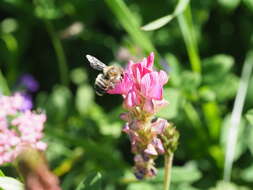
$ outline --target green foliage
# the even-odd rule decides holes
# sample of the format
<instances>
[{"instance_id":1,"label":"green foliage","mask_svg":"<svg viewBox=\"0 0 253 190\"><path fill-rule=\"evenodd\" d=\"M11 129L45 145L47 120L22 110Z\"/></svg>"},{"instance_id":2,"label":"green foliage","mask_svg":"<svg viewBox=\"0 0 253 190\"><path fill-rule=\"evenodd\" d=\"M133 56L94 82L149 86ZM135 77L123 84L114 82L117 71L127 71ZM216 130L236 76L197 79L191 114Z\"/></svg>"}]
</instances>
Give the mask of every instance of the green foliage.
<instances>
[{"instance_id":1,"label":"green foliage","mask_svg":"<svg viewBox=\"0 0 253 190\"><path fill-rule=\"evenodd\" d=\"M4 177L5 176L3 172L2 171L1 169L0 172L0 177Z\"/></svg>"},{"instance_id":2,"label":"green foliage","mask_svg":"<svg viewBox=\"0 0 253 190\"><path fill-rule=\"evenodd\" d=\"M76 189L77 190L100 190L101 188L101 174L99 173L92 173L94 174L90 174L84 179L85 180L81 182Z\"/></svg>"},{"instance_id":3,"label":"green foliage","mask_svg":"<svg viewBox=\"0 0 253 190\"><path fill-rule=\"evenodd\" d=\"M222 182L218 182L216 187L212 188L209 189L212 190L225 190L223 189L230 190L249 190L249 188L236 185L232 183L221 181Z\"/></svg>"},{"instance_id":4,"label":"green foliage","mask_svg":"<svg viewBox=\"0 0 253 190\"><path fill-rule=\"evenodd\" d=\"M103 1L33 0L32 3L24 0L3 0L0 4L1 15L0 24L0 94L6 95L22 89L18 86L22 73L31 73L40 83L40 90L31 94L34 101L34 109L48 114L44 138L48 145L46 155L51 169L60 178L62 189L97 189L113 190L162 189L163 173L163 159L159 158L157 163L158 175L155 179L150 180L136 181L132 173L133 158L128 137L122 130L124 123L118 116L124 111L122 107L122 97L115 95L96 96L93 86L98 72L91 69L84 55L89 54L97 56L106 63L116 63L124 66L130 59L139 60L152 51L156 52L155 67L168 71L170 79L164 90L164 97L170 103L156 116L165 118L175 125L180 134L178 149L175 153L171 189L176 190L239 190L251 189L252 183L253 127L253 78L247 81L249 85L248 92L241 115L232 171L231 175L233 183L221 182L224 166L226 144L235 97L243 91L239 88L240 80L245 87L245 79L240 76L244 60L248 63L252 63L252 55L247 53L252 49L253 29L252 25L253 13L253 0L218 0L192 1L184 0L162 1L107 0ZM9 166L4 166L0 169L6 176L17 176ZM153 21L143 28L153 31L143 32L141 25ZM95 173L89 175L90 171L98 171L102 174Z\"/></svg>"},{"instance_id":5,"label":"green foliage","mask_svg":"<svg viewBox=\"0 0 253 190\"><path fill-rule=\"evenodd\" d=\"M143 30L147 31L154 30L158 29L162 27L168 23L175 17L182 13L185 9L187 6L189 2L189 0L179 0L177 5L173 13L165 16L154 21L153 21L150 23L142 27Z\"/></svg>"}]
</instances>

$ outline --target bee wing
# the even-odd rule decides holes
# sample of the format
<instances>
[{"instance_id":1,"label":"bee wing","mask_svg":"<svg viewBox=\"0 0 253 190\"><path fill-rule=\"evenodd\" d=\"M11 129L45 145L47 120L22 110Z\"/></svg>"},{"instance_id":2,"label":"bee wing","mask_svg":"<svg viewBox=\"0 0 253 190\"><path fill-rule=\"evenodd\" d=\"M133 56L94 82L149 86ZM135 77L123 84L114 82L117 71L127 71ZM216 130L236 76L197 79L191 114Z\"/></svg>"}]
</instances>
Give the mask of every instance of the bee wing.
<instances>
[{"instance_id":1,"label":"bee wing","mask_svg":"<svg viewBox=\"0 0 253 190\"><path fill-rule=\"evenodd\" d=\"M87 58L89 62L91 67L94 69L101 71L103 71L104 68L107 67L105 64L93 56L89 55L86 55L86 59Z\"/></svg>"}]
</instances>

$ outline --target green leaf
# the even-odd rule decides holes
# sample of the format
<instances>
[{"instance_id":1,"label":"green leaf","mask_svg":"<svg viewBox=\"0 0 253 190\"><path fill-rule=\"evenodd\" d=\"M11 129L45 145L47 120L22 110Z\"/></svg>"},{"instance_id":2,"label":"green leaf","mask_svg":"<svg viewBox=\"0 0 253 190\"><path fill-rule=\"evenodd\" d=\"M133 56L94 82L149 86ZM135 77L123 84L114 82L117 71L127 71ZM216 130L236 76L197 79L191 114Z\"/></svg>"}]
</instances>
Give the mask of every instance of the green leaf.
<instances>
[{"instance_id":1,"label":"green leaf","mask_svg":"<svg viewBox=\"0 0 253 190\"><path fill-rule=\"evenodd\" d=\"M22 183L15 179L10 177L0 177L0 188L2 188L4 190L24 190L24 185Z\"/></svg>"},{"instance_id":2,"label":"green leaf","mask_svg":"<svg viewBox=\"0 0 253 190\"><path fill-rule=\"evenodd\" d=\"M203 100L205 102L215 101L216 99L216 93L208 86L202 85L204 86L202 86L198 89L198 93L202 101Z\"/></svg>"},{"instance_id":3,"label":"green leaf","mask_svg":"<svg viewBox=\"0 0 253 190\"><path fill-rule=\"evenodd\" d=\"M169 103L169 105L163 108L157 115L159 117L165 118L167 119L171 119L176 117L178 113L179 106L180 100L180 93L177 89L173 88L166 88L164 91L164 97Z\"/></svg>"},{"instance_id":4,"label":"green leaf","mask_svg":"<svg viewBox=\"0 0 253 190\"><path fill-rule=\"evenodd\" d=\"M208 84L212 83L216 83L224 79L224 77L231 69L234 64L234 60L232 56L227 55L223 54L219 54L205 59L203 61L203 71L204 75L203 76L203 82Z\"/></svg>"},{"instance_id":5,"label":"green leaf","mask_svg":"<svg viewBox=\"0 0 253 190\"><path fill-rule=\"evenodd\" d=\"M187 6L189 2L189 0L179 0L179 1L173 13L160 18L145 25L141 27L142 30L147 31L155 30L160 28L167 24L174 18L183 12Z\"/></svg>"},{"instance_id":6,"label":"green leaf","mask_svg":"<svg viewBox=\"0 0 253 190\"><path fill-rule=\"evenodd\" d=\"M0 177L4 177L5 176L2 170L0 170Z\"/></svg>"},{"instance_id":7,"label":"green leaf","mask_svg":"<svg viewBox=\"0 0 253 190\"><path fill-rule=\"evenodd\" d=\"M138 183L135 183L128 185L127 190L153 190L155 189L154 185L148 183L142 182Z\"/></svg>"},{"instance_id":8,"label":"green leaf","mask_svg":"<svg viewBox=\"0 0 253 190\"><path fill-rule=\"evenodd\" d=\"M188 163L183 167L173 167L172 172L172 183L192 183L199 180L202 176L201 172L198 169L195 163L191 162L189 163Z\"/></svg>"},{"instance_id":9,"label":"green leaf","mask_svg":"<svg viewBox=\"0 0 253 190\"><path fill-rule=\"evenodd\" d=\"M227 100L229 100L235 97L238 87L239 82L239 78L236 75L232 74L227 74L220 80L209 86L212 91L216 93L216 97L218 101L223 102ZM223 82L220 82L221 81Z\"/></svg>"},{"instance_id":10,"label":"green leaf","mask_svg":"<svg viewBox=\"0 0 253 190\"><path fill-rule=\"evenodd\" d=\"M76 107L80 114L83 115L87 114L87 113L92 105L93 105L94 101L94 91L90 86L86 85L82 85L78 87L77 91L76 100L75 105L76 103Z\"/></svg>"},{"instance_id":11,"label":"green leaf","mask_svg":"<svg viewBox=\"0 0 253 190\"><path fill-rule=\"evenodd\" d=\"M238 186L235 184L228 182L223 181L219 181L216 186L216 187L211 188L208 190L249 190L248 188L240 186Z\"/></svg>"},{"instance_id":12,"label":"green leaf","mask_svg":"<svg viewBox=\"0 0 253 190\"><path fill-rule=\"evenodd\" d=\"M96 172L89 174L78 186L76 189L77 190L99 190L103 189L101 187L101 174L99 172Z\"/></svg>"},{"instance_id":13,"label":"green leaf","mask_svg":"<svg viewBox=\"0 0 253 190\"><path fill-rule=\"evenodd\" d=\"M180 166L173 166L171 173L172 176L171 181L172 179L172 184L181 184L185 183L186 184L190 184L195 182L199 180L202 176L201 172L198 169L196 163L192 162L189 162L183 166L179 167ZM156 183L160 183L163 182L164 170L165 169L160 169L156 178L149 181Z\"/></svg>"},{"instance_id":14,"label":"green leaf","mask_svg":"<svg viewBox=\"0 0 253 190\"><path fill-rule=\"evenodd\" d=\"M165 16L158 19L141 27L142 30L146 31L150 31L158 29L169 23L175 16L172 14Z\"/></svg>"},{"instance_id":15,"label":"green leaf","mask_svg":"<svg viewBox=\"0 0 253 190\"><path fill-rule=\"evenodd\" d=\"M180 88L184 94L187 99L195 101L198 99L197 89L200 87L201 81L201 77L199 73L189 71L185 71L180 74L182 82L181 83Z\"/></svg>"},{"instance_id":16,"label":"green leaf","mask_svg":"<svg viewBox=\"0 0 253 190\"><path fill-rule=\"evenodd\" d=\"M249 123L253 126L253 109L250 109L246 114L246 118Z\"/></svg>"},{"instance_id":17,"label":"green leaf","mask_svg":"<svg viewBox=\"0 0 253 190\"><path fill-rule=\"evenodd\" d=\"M181 81L181 71L180 64L178 60L173 54L167 53L165 57L168 63L168 64L170 71L169 69L169 74L170 78L169 83L173 85L172 86L180 87Z\"/></svg>"}]
</instances>

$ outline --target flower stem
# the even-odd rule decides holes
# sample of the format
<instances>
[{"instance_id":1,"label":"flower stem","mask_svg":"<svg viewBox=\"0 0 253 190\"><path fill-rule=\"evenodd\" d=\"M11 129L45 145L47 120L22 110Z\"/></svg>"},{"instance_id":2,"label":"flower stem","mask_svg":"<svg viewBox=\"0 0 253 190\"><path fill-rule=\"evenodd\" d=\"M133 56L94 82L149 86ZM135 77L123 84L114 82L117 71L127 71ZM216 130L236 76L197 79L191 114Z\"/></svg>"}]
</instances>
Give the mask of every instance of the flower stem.
<instances>
[{"instance_id":1,"label":"flower stem","mask_svg":"<svg viewBox=\"0 0 253 190\"><path fill-rule=\"evenodd\" d=\"M69 84L68 69L67 63L63 47L61 42L59 38L55 32L54 27L52 23L48 21L45 21L47 28L48 31L52 41L53 47L54 47L58 62L59 69L60 73L60 77L61 81L62 84L67 86Z\"/></svg>"},{"instance_id":2,"label":"flower stem","mask_svg":"<svg viewBox=\"0 0 253 190\"><path fill-rule=\"evenodd\" d=\"M163 190L169 190L170 188L171 177L171 173L173 158L173 154L169 155L165 155L165 161L164 165L165 163L164 176L164 186Z\"/></svg>"}]
</instances>

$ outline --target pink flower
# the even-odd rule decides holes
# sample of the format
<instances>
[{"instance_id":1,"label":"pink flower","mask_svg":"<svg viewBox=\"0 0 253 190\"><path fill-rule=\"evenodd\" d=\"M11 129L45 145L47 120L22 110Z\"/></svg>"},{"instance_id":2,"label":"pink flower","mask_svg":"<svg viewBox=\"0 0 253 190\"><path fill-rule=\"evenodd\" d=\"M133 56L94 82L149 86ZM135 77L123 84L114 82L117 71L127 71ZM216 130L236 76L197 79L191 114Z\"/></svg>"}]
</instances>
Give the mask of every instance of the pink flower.
<instances>
[{"instance_id":1,"label":"pink flower","mask_svg":"<svg viewBox=\"0 0 253 190\"><path fill-rule=\"evenodd\" d=\"M146 58L145 58L140 62L135 63L131 61L128 64L124 72L124 77L122 81L117 84L114 89L108 91L109 94L121 94L124 99L124 107L127 109L131 109L137 106L144 106L144 110L148 112L156 112L156 108L160 106L156 106L157 101L163 101L163 86L167 83L168 79L166 72L162 71L158 72L153 70L154 58L154 54L152 53Z\"/></svg>"},{"instance_id":2,"label":"pink flower","mask_svg":"<svg viewBox=\"0 0 253 190\"><path fill-rule=\"evenodd\" d=\"M0 108L0 165L8 162L12 162L22 151L26 147L31 147L40 150L46 150L46 144L41 141L43 134L44 123L46 120L45 114L38 114L29 110L24 111L26 112L21 111L25 100L20 94L16 94L13 96L0 96L0 105L3 105Z\"/></svg>"},{"instance_id":3,"label":"pink flower","mask_svg":"<svg viewBox=\"0 0 253 190\"><path fill-rule=\"evenodd\" d=\"M156 175L156 169L154 165L154 159L160 154L165 154L165 149L162 141L160 138L164 131L168 123L165 119L153 119L155 114L162 108L169 103L163 98L163 86L167 83L168 79L166 72L162 71L156 71L153 69L154 59L154 54L152 53L146 58L145 58L140 62L135 63L131 61L128 64L124 72L123 80L116 84L114 89L109 90L107 93L112 94L120 94L124 97L123 107L129 111L120 115L121 119L127 122L123 130L128 136L131 142L131 149L135 156L134 160L135 162L134 172L137 178L140 179L147 177L152 177Z\"/></svg>"}]
</instances>

